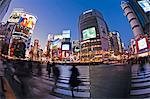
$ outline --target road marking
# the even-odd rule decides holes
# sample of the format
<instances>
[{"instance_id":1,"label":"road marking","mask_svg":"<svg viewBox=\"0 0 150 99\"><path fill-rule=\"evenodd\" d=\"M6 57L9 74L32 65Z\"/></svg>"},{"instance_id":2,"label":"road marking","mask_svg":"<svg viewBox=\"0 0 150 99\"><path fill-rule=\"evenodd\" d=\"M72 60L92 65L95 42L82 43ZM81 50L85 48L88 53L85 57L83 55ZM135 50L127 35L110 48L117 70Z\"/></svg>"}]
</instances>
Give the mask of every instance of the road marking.
<instances>
[{"instance_id":1,"label":"road marking","mask_svg":"<svg viewBox=\"0 0 150 99\"><path fill-rule=\"evenodd\" d=\"M139 96L140 96L142 97L141 98L148 94L150 94L150 87L149 89L150 85L150 67L147 65L143 66L145 67L145 71L143 72L139 72L139 65L134 65L136 66L132 66L132 72L131 76L132 74L131 79L131 89L133 90L130 90L130 94L132 97L132 98L136 97L135 98ZM142 94L144 96L141 96Z\"/></svg>"},{"instance_id":2,"label":"road marking","mask_svg":"<svg viewBox=\"0 0 150 99\"><path fill-rule=\"evenodd\" d=\"M84 97L82 98L86 97L88 97L86 98L90 97L90 92L78 92L74 91L74 95L78 97ZM56 89L55 92L58 93L67 95L72 96L71 91L66 90L62 89Z\"/></svg>"},{"instance_id":3,"label":"road marking","mask_svg":"<svg viewBox=\"0 0 150 99\"><path fill-rule=\"evenodd\" d=\"M61 82L57 83L56 93L55 91L55 93L62 95L63 94L64 95L71 96L71 92L70 87L68 83L66 84L62 82ZM78 93L77 90L73 91L75 92L75 96L80 97L86 98L90 96L89 93L90 95L90 90L89 92L90 88L90 86L88 83L86 86L86 83L83 87L83 85L78 87L79 89ZM45 83L50 86L53 86L54 84L53 80L48 80L48 77L44 77L44 79L42 76L42 81L41 79L37 77L32 77L38 80L40 80ZM48 90L52 90L50 89L48 88Z\"/></svg>"},{"instance_id":4,"label":"road marking","mask_svg":"<svg viewBox=\"0 0 150 99\"><path fill-rule=\"evenodd\" d=\"M150 76L149 78L143 78L137 79L133 79L130 81L134 83L138 82L142 82L150 80Z\"/></svg>"},{"instance_id":5,"label":"road marking","mask_svg":"<svg viewBox=\"0 0 150 99\"><path fill-rule=\"evenodd\" d=\"M130 86L134 87L139 87L150 86L150 82L144 82L142 83L135 83Z\"/></svg>"},{"instance_id":6,"label":"road marking","mask_svg":"<svg viewBox=\"0 0 150 99\"><path fill-rule=\"evenodd\" d=\"M141 78L150 77L150 74L146 75L143 74L143 75L131 77L134 79Z\"/></svg>"},{"instance_id":7,"label":"road marking","mask_svg":"<svg viewBox=\"0 0 150 99\"><path fill-rule=\"evenodd\" d=\"M150 74L150 71L147 72L146 70L145 73L136 73L132 74L132 78L134 76L139 76L145 74L146 75Z\"/></svg>"},{"instance_id":8,"label":"road marking","mask_svg":"<svg viewBox=\"0 0 150 99\"><path fill-rule=\"evenodd\" d=\"M146 88L148 89L143 89L135 90L131 90L130 95L137 95L150 94L150 88Z\"/></svg>"}]
</instances>

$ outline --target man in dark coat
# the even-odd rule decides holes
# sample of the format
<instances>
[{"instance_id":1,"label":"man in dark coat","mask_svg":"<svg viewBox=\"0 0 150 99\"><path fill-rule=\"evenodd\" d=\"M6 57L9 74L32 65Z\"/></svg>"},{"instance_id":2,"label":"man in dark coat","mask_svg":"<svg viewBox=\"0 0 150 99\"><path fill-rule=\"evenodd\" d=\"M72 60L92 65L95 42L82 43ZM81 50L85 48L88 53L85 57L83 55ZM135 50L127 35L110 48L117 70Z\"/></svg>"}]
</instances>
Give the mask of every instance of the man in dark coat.
<instances>
[{"instance_id":1,"label":"man in dark coat","mask_svg":"<svg viewBox=\"0 0 150 99\"><path fill-rule=\"evenodd\" d=\"M80 75L78 70L74 64L73 66L70 71L71 71L71 74L69 82L71 89L72 93L72 97L74 97L74 95L73 91L75 87L78 87L81 82L82 81L78 79L79 74Z\"/></svg>"},{"instance_id":2,"label":"man in dark coat","mask_svg":"<svg viewBox=\"0 0 150 99\"><path fill-rule=\"evenodd\" d=\"M54 88L53 86L52 90L53 92L56 88L56 85L58 81L60 76L60 72L59 68L55 66L55 63L52 64L53 68L53 72L54 82Z\"/></svg>"},{"instance_id":3,"label":"man in dark coat","mask_svg":"<svg viewBox=\"0 0 150 99\"><path fill-rule=\"evenodd\" d=\"M49 78L50 78L51 70L52 64L48 63L50 62L48 60L47 66L47 70Z\"/></svg>"}]
</instances>

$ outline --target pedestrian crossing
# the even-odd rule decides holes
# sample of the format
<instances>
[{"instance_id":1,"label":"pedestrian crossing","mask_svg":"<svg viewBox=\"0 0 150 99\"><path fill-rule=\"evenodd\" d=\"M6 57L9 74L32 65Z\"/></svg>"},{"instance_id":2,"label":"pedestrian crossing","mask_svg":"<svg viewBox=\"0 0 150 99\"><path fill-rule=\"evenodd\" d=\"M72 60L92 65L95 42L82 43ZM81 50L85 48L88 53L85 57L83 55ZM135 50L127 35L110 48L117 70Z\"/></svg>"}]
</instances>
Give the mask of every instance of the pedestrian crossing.
<instances>
[{"instance_id":1,"label":"pedestrian crossing","mask_svg":"<svg viewBox=\"0 0 150 99\"><path fill-rule=\"evenodd\" d=\"M133 98L150 98L150 64L146 64L145 67L144 65L145 71L140 71L139 67L141 66L139 65L133 65L131 69L132 74L131 75L131 85L130 96Z\"/></svg>"},{"instance_id":2,"label":"pedestrian crossing","mask_svg":"<svg viewBox=\"0 0 150 99\"><path fill-rule=\"evenodd\" d=\"M39 81L43 83L43 85L46 85L47 86L46 89L47 90L49 91L49 94L54 96L58 98L71 98L72 96L71 90L69 84L69 76L68 74L66 75L61 74L63 75L61 75L58 82L56 86L57 86L55 90L53 92L52 89L54 85L54 81L52 76L49 78L47 74L46 75L46 71L41 77L33 76L33 79L38 81L39 83ZM74 90L74 94L76 98L90 98L90 82L89 77L88 75L90 74L83 75L81 74L82 75L78 78L83 82L79 85L78 90L76 89Z\"/></svg>"}]
</instances>

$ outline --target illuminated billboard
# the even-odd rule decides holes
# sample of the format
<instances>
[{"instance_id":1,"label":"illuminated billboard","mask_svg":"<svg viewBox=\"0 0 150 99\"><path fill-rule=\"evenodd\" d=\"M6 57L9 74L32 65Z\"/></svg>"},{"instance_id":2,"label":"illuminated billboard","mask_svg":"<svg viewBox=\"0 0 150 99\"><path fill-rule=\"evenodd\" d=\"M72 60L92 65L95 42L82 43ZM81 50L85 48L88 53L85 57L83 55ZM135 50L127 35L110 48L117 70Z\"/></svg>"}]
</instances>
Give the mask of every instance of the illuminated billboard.
<instances>
[{"instance_id":1,"label":"illuminated billboard","mask_svg":"<svg viewBox=\"0 0 150 99\"><path fill-rule=\"evenodd\" d=\"M150 1L148 0L140 0L142 1L138 1L138 3L142 8L144 11L145 12L149 12L150 10Z\"/></svg>"},{"instance_id":2,"label":"illuminated billboard","mask_svg":"<svg viewBox=\"0 0 150 99\"><path fill-rule=\"evenodd\" d=\"M54 40L58 39L62 40L63 39L62 35L54 35Z\"/></svg>"},{"instance_id":3,"label":"illuminated billboard","mask_svg":"<svg viewBox=\"0 0 150 99\"><path fill-rule=\"evenodd\" d=\"M20 18L23 13L23 11L13 11L8 19L8 22L18 23Z\"/></svg>"},{"instance_id":4,"label":"illuminated billboard","mask_svg":"<svg viewBox=\"0 0 150 99\"><path fill-rule=\"evenodd\" d=\"M62 46L62 50L66 51L65 50L67 51L70 50L70 44L63 44Z\"/></svg>"},{"instance_id":5,"label":"illuminated billboard","mask_svg":"<svg viewBox=\"0 0 150 99\"><path fill-rule=\"evenodd\" d=\"M15 32L19 32L27 34L25 35L30 35L30 30L28 28L20 26L21 25L16 25Z\"/></svg>"},{"instance_id":6,"label":"illuminated billboard","mask_svg":"<svg viewBox=\"0 0 150 99\"><path fill-rule=\"evenodd\" d=\"M90 39L91 38L95 38L96 36L96 31L95 27L91 27L91 28L86 29L82 31L83 39L84 40Z\"/></svg>"},{"instance_id":7,"label":"illuminated billboard","mask_svg":"<svg viewBox=\"0 0 150 99\"><path fill-rule=\"evenodd\" d=\"M143 38L138 41L138 46L139 50L140 50L144 49L148 47L147 45L146 38Z\"/></svg>"},{"instance_id":8,"label":"illuminated billboard","mask_svg":"<svg viewBox=\"0 0 150 99\"><path fill-rule=\"evenodd\" d=\"M48 40L52 41L54 37L52 34L48 34Z\"/></svg>"},{"instance_id":9,"label":"illuminated billboard","mask_svg":"<svg viewBox=\"0 0 150 99\"><path fill-rule=\"evenodd\" d=\"M18 24L24 27L26 27L32 30L34 29L37 19L32 15L25 13L23 13L20 18L18 22Z\"/></svg>"},{"instance_id":10,"label":"illuminated billboard","mask_svg":"<svg viewBox=\"0 0 150 99\"><path fill-rule=\"evenodd\" d=\"M70 38L70 30L63 30L62 35L63 38Z\"/></svg>"},{"instance_id":11,"label":"illuminated billboard","mask_svg":"<svg viewBox=\"0 0 150 99\"><path fill-rule=\"evenodd\" d=\"M61 40L59 39L55 39L57 40L52 41L52 45L53 49L58 48L62 47L61 46Z\"/></svg>"},{"instance_id":12,"label":"illuminated billboard","mask_svg":"<svg viewBox=\"0 0 150 99\"><path fill-rule=\"evenodd\" d=\"M73 51L76 52L80 52L80 47L78 46L74 46Z\"/></svg>"}]
</instances>

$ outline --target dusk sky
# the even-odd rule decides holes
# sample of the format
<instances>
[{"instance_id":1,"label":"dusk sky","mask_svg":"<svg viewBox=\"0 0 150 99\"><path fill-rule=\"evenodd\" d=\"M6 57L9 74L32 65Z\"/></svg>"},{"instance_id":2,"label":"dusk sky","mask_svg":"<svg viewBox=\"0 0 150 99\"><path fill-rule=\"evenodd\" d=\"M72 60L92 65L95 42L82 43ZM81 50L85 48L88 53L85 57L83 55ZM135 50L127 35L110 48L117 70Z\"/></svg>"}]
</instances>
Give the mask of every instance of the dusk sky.
<instances>
[{"instance_id":1,"label":"dusk sky","mask_svg":"<svg viewBox=\"0 0 150 99\"><path fill-rule=\"evenodd\" d=\"M108 25L110 31L119 31L120 33L121 38L126 47L129 45L131 37L132 39L133 37L133 35L130 26L127 19L123 14L123 12L120 6L120 0L12 0L11 4L9 8L8 12L3 20L4 21L6 21L8 18L14 7L15 8L23 8L25 11L30 13L38 17L38 19L34 33L32 38L32 42L36 38L40 40L41 47L44 48L45 44L46 43L48 34L61 34L62 30L65 29L70 29L71 31L71 36L72 40L80 39L78 37L78 25L79 15L83 12L89 9L96 9L102 13L105 20Z\"/></svg>"}]
</instances>

